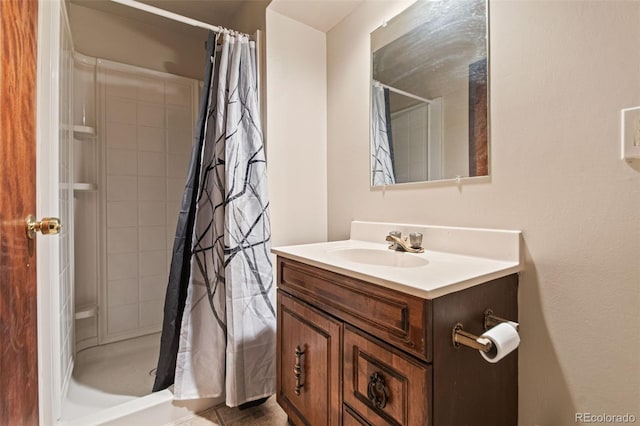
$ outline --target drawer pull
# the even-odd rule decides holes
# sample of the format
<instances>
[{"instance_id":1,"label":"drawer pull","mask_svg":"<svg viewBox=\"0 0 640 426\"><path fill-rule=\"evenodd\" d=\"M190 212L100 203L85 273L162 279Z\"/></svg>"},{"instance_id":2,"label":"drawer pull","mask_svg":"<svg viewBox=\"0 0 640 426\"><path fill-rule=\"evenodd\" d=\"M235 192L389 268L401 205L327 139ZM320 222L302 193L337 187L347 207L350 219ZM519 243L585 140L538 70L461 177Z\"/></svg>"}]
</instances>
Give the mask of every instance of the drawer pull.
<instances>
[{"instance_id":1,"label":"drawer pull","mask_svg":"<svg viewBox=\"0 0 640 426\"><path fill-rule=\"evenodd\" d=\"M368 388L368 398L377 408L382 409L386 406L388 395L388 393L384 379L380 373L376 372L371 375L369 379Z\"/></svg>"},{"instance_id":2,"label":"drawer pull","mask_svg":"<svg viewBox=\"0 0 640 426\"><path fill-rule=\"evenodd\" d=\"M294 373L296 385L295 386L295 394L300 396L301 392L301 388L304 386L301 382L302 370L301 358L305 351L298 345L297 347L296 345L295 358Z\"/></svg>"}]
</instances>

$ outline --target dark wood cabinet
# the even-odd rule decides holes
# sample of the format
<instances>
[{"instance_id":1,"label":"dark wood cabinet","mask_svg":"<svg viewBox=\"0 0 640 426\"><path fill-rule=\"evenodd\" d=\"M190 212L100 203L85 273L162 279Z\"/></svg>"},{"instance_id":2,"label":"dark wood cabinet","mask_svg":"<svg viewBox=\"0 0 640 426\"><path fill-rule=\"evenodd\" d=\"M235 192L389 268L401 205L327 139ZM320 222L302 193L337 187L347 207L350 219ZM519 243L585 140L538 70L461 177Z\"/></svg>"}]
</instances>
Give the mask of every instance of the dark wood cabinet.
<instances>
[{"instance_id":1,"label":"dark wood cabinet","mask_svg":"<svg viewBox=\"0 0 640 426\"><path fill-rule=\"evenodd\" d=\"M278 256L278 380L277 399L294 425L321 425L474 426L517 426L517 351L495 364L488 363L473 349L453 346L451 332L457 322L462 322L469 333L482 334L484 311L489 308L507 318L517 319L517 274L510 275L433 299L425 299Z\"/></svg>"},{"instance_id":2,"label":"dark wood cabinet","mask_svg":"<svg viewBox=\"0 0 640 426\"><path fill-rule=\"evenodd\" d=\"M278 333L277 354L277 401L287 412L291 421L297 425L339 425L341 414L341 380L340 371L341 343L343 328L342 323L315 309L278 291L278 330L283 331Z\"/></svg>"}]
</instances>

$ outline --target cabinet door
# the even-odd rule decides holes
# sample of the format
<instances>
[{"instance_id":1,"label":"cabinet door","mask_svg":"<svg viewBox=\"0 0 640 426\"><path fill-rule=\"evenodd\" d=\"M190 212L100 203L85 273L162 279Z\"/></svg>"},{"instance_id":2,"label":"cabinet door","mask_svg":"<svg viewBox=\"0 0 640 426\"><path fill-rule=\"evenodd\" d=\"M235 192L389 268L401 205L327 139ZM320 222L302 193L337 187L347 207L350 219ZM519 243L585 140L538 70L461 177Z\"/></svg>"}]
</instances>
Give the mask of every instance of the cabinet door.
<instances>
[{"instance_id":1,"label":"cabinet door","mask_svg":"<svg viewBox=\"0 0 640 426\"><path fill-rule=\"evenodd\" d=\"M342 323L278 290L277 367L277 401L287 413L291 421L297 425L339 425L341 414L341 353Z\"/></svg>"},{"instance_id":2,"label":"cabinet door","mask_svg":"<svg viewBox=\"0 0 640 426\"><path fill-rule=\"evenodd\" d=\"M360 418L372 425L421 426L431 426L431 366L397 350L381 342L350 326L346 326L344 333L344 405L358 414L352 420Z\"/></svg>"}]
</instances>

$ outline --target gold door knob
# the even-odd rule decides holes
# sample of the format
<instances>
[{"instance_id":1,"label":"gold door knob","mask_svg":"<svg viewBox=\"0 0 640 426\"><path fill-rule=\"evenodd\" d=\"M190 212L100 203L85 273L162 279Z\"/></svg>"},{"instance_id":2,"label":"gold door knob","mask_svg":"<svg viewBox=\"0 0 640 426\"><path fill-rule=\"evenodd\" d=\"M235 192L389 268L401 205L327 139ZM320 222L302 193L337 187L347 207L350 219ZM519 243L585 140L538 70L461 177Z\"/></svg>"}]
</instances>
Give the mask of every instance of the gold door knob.
<instances>
[{"instance_id":1,"label":"gold door knob","mask_svg":"<svg viewBox=\"0 0 640 426\"><path fill-rule=\"evenodd\" d=\"M60 219L52 217L46 217L39 221L36 221L34 215L29 215L26 220L26 231L28 239L34 239L38 231L45 235L54 234L58 234L62 225Z\"/></svg>"}]
</instances>

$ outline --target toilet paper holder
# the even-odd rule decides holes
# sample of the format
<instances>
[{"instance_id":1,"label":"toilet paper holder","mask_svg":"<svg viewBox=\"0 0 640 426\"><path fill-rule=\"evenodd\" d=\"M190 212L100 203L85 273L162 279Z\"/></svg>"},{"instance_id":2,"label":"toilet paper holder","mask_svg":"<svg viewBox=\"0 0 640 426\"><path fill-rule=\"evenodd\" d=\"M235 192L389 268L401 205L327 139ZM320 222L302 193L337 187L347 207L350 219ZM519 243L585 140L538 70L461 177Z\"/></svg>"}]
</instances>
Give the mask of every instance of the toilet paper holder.
<instances>
[{"instance_id":1,"label":"toilet paper holder","mask_svg":"<svg viewBox=\"0 0 640 426\"><path fill-rule=\"evenodd\" d=\"M493 310L489 308L484 311L483 327L485 331L503 322L509 323L519 332L519 325L517 322L505 319L494 315Z\"/></svg>"},{"instance_id":2,"label":"toilet paper holder","mask_svg":"<svg viewBox=\"0 0 640 426\"><path fill-rule=\"evenodd\" d=\"M462 323L459 322L455 324L452 330L452 340L454 348L459 348L461 344L486 353L492 350L493 344L489 341L486 343L477 342L478 336L464 330ZM484 310L483 327L485 331L501 323L506 322L512 324L519 332L519 324L515 322L494 315L492 308Z\"/></svg>"},{"instance_id":3,"label":"toilet paper holder","mask_svg":"<svg viewBox=\"0 0 640 426\"><path fill-rule=\"evenodd\" d=\"M452 339L454 348L459 348L461 344L480 351L487 353L492 349L493 345L490 340L486 343L481 343L477 341L478 336L464 330L462 323L457 323L452 330Z\"/></svg>"}]
</instances>

